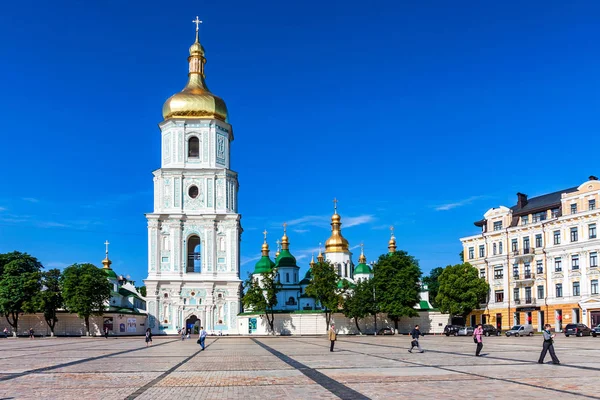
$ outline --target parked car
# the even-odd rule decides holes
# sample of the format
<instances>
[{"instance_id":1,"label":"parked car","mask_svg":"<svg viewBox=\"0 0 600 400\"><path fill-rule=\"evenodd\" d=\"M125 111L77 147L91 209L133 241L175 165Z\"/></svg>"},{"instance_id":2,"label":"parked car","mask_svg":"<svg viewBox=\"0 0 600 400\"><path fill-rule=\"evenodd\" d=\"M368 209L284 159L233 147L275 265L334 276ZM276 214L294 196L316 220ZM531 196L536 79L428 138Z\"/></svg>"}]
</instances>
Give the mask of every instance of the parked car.
<instances>
[{"instance_id":1,"label":"parked car","mask_svg":"<svg viewBox=\"0 0 600 400\"><path fill-rule=\"evenodd\" d=\"M457 336L458 332L458 330L462 328L461 326L457 325L446 325L444 329L444 334L447 336Z\"/></svg>"},{"instance_id":2,"label":"parked car","mask_svg":"<svg viewBox=\"0 0 600 400\"><path fill-rule=\"evenodd\" d=\"M574 335L578 337L586 336L590 336L592 334L592 330L590 328L583 324L567 324L564 331L566 337L569 337L570 335Z\"/></svg>"},{"instance_id":3,"label":"parked car","mask_svg":"<svg viewBox=\"0 0 600 400\"><path fill-rule=\"evenodd\" d=\"M473 327L462 327L462 328L458 330L457 335L460 336L472 336L475 328Z\"/></svg>"},{"instance_id":4,"label":"parked car","mask_svg":"<svg viewBox=\"0 0 600 400\"><path fill-rule=\"evenodd\" d=\"M383 328L378 330L377 335L394 335L395 333L393 329L389 328Z\"/></svg>"},{"instance_id":5,"label":"parked car","mask_svg":"<svg viewBox=\"0 0 600 400\"><path fill-rule=\"evenodd\" d=\"M534 332L533 326L528 324L526 325L517 325L513 326L510 330L505 333L507 337L514 336L518 337L521 336L533 336Z\"/></svg>"},{"instance_id":6,"label":"parked car","mask_svg":"<svg viewBox=\"0 0 600 400\"><path fill-rule=\"evenodd\" d=\"M497 328L492 325L485 324L483 327L484 336L499 336L501 333Z\"/></svg>"},{"instance_id":7,"label":"parked car","mask_svg":"<svg viewBox=\"0 0 600 400\"><path fill-rule=\"evenodd\" d=\"M592 336L595 337L600 336L600 323L599 325L592 329Z\"/></svg>"}]
</instances>

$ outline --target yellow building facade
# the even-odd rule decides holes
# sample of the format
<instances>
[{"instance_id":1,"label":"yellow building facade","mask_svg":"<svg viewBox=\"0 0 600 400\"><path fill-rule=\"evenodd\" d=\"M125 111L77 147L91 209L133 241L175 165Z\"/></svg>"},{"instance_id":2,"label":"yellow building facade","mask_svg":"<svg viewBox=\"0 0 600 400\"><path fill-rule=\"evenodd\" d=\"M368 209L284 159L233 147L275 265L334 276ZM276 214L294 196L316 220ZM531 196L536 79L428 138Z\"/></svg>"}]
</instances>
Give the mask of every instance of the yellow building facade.
<instances>
[{"instance_id":1,"label":"yellow building facade","mask_svg":"<svg viewBox=\"0 0 600 400\"><path fill-rule=\"evenodd\" d=\"M541 331L545 323L551 324L556 331L562 331L567 323L583 323L589 326L600 325L599 265L600 239L596 231L600 225L600 181L592 175L589 180L578 186L532 198L522 193L517 193L517 204L509 208L502 206L488 210L482 220L474 223L482 231L477 235L461 238L465 260L478 269L490 286L490 292L486 303L467 317L466 324L488 323L505 330L516 324L532 324L536 330Z\"/></svg>"}]
</instances>

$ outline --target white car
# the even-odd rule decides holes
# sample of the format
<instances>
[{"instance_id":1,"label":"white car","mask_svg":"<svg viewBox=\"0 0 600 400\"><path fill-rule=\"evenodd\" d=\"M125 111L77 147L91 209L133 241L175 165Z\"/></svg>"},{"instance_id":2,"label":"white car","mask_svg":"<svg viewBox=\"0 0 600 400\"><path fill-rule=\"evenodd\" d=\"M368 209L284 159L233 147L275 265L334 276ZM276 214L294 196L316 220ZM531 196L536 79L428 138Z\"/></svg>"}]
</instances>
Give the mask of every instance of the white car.
<instances>
[{"instance_id":1,"label":"white car","mask_svg":"<svg viewBox=\"0 0 600 400\"><path fill-rule=\"evenodd\" d=\"M519 337L520 336L533 336L534 332L533 326L528 324L529 325L516 325L506 332L506 336L508 337L513 336Z\"/></svg>"}]
</instances>

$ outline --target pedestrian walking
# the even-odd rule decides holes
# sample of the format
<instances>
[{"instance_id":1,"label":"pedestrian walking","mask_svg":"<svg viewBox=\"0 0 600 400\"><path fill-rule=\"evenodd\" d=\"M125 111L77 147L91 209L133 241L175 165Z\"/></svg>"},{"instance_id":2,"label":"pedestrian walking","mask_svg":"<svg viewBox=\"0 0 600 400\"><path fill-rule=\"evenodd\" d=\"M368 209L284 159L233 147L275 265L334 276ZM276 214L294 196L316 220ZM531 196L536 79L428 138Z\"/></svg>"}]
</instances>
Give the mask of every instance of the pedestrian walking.
<instances>
[{"instance_id":1,"label":"pedestrian walking","mask_svg":"<svg viewBox=\"0 0 600 400\"><path fill-rule=\"evenodd\" d=\"M539 364L543 364L548 350L552 359L553 364L557 365L561 364L555 353L553 345L553 340L556 334L552 334L550 330L552 326L549 324L544 325L543 336L544 340L543 344L543 348L538 361Z\"/></svg>"},{"instance_id":2,"label":"pedestrian walking","mask_svg":"<svg viewBox=\"0 0 600 400\"><path fill-rule=\"evenodd\" d=\"M4 335L7 337L8 337L8 333L9 333L8 329L5 327L3 331Z\"/></svg>"},{"instance_id":3,"label":"pedestrian walking","mask_svg":"<svg viewBox=\"0 0 600 400\"><path fill-rule=\"evenodd\" d=\"M34 339L34 332L33 328L30 328L29 331L29 337L30 339Z\"/></svg>"},{"instance_id":4,"label":"pedestrian walking","mask_svg":"<svg viewBox=\"0 0 600 400\"><path fill-rule=\"evenodd\" d=\"M183 341L185 340L185 336L186 332L185 328L182 327L180 331L181 339Z\"/></svg>"},{"instance_id":5,"label":"pedestrian walking","mask_svg":"<svg viewBox=\"0 0 600 400\"><path fill-rule=\"evenodd\" d=\"M332 324L329 331L328 335L330 342L330 352L332 352L334 351L334 347L337 336L335 330L335 326Z\"/></svg>"},{"instance_id":6,"label":"pedestrian walking","mask_svg":"<svg viewBox=\"0 0 600 400\"><path fill-rule=\"evenodd\" d=\"M207 335L207 333L202 326L200 328L198 344L200 344L201 348L201 351L205 350L205 339Z\"/></svg>"},{"instance_id":7,"label":"pedestrian walking","mask_svg":"<svg viewBox=\"0 0 600 400\"><path fill-rule=\"evenodd\" d=\"M412 353L413 347L417 347L419 351L419 353L423 353L425 351L420 347L419 340L419 336L424 336L424 334L420 332L419 325L416 325L410 333L410 334L412 338L411 344L411 348L407 351L411 353Z\"/></svg>"},{"instance_id":8,"label":"pedestrian walking","mask_svg":"<svg viewBox=\"0 0 600 400\"><path fill-rule=\"evenodd\" d=\"M107 340L109 332L109 331L108 327L105 327L104 331L104 335Z\"/></svg>"},{"instance_id":9,"label":"pedestrian walking","mask_svg":"<svg viewBox=\"0 0 600 400\"><path fill-rule=\"evenodd\" d=\"M476 329L475 329L473 333L473 339L475 344L476 342L476 356L481 356L481 351L483 347L482 337L483 335L483 331L482 324L478 324Z\"/></svg>"},{"instance_id":10,"label":"pedestrian walking","mask_svg":"<svg viewBox=\"0 0 600 400\"><path fill-rule=\"evenodd\" d=\"M150 328L147 328L145 333L145 337L146 347L147 347L152 344L152 333Z\"/></svg>"}]
</instances>

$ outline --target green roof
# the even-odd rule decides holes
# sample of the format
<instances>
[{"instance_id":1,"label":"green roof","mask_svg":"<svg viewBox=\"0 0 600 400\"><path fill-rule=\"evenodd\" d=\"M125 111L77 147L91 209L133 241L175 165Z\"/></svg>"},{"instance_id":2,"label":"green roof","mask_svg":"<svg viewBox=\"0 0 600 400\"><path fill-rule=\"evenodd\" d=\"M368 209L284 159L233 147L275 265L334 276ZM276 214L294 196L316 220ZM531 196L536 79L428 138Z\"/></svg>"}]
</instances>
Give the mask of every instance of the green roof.
<instances>
[{"instance_id":1,"label":"green roof","mask_svg":"<svg viewBox=\"0 0 600 400\"><path fill-rule=\"evenodd\" d=\"M305 276L300 282L301 285L308 284L309 284L312 279L312 270L313 269L309 268L305 275Z\"/></svg>"},{"instance_id":2,"label":"green roof","mask_svg":"<svg viewBox=\"0 0 600 400\"><path fill-rule=\"evenodd\" d=\"M356 285L350 282L346 279L344 278L339 280L337 285L338 289L343 289L344 285L343 284L344 281L347 282L350 288L355 288L356 286Z\"/></svg>"},{"instance_id":3,"label":"green roof","mask_svg":"<svg viewBox=\"0 0 600 400\"><path fill-rule=\"evenodd\" d=\"M108 278L118 279L117 274L110 268L102 268L103 272L104 271Z\"/></svg>"},{"instance_id":4,"label":"green roof","mask_svg":"<svg viewBox=\"0 0 600 400\"><path fill-rule=\"evenodd\" d=\"M290 253L288 249L283 249L280 253L276 260L276 266L279 267L297 267L295 257Z\"/></svg>"},{"instance_id":5,"label":"green roof","mask_svg":"<svg viewBox=\"0 0 600 400\"><path fill-rule=\"evenodd\" d=\"M424 300L421 300L419 303L420 309L423 310L430 310L431 308L428 302Z\"/></svg>"},{"instance_id":6,"label":"green roof","mask_svg":"<svg viewBox=\"0 0 600 400\"><path fill-rule=\"evenodd\" d=\"M139 295L126 289L121 287L120 289L119 287L119 294L125 297L128 297L132 296L142 300Z\"/></svg>"},{"instance_id":7,"label":"green roof","mask_svg":"<svg viewBox=\"0 0 600 400\"><path fill-rule=\"evenodd\" d=\"M368 265L364 263L360 263L355 267L354 272L354 274L371 274L372 271Z\"/></svg>"},{"instance_id":8,"label":"green roof","mask_svg":"<svg viewBox=\"0 0 600 400\"><path fill-rule=\"evenodd\" d=\"M255 265L255 269L253 273L256 274L260 274L266 272L270 272L275 265L275 263L269 258L271 257L265 256L263 255Z\"/></svg>"}]
</instances>

